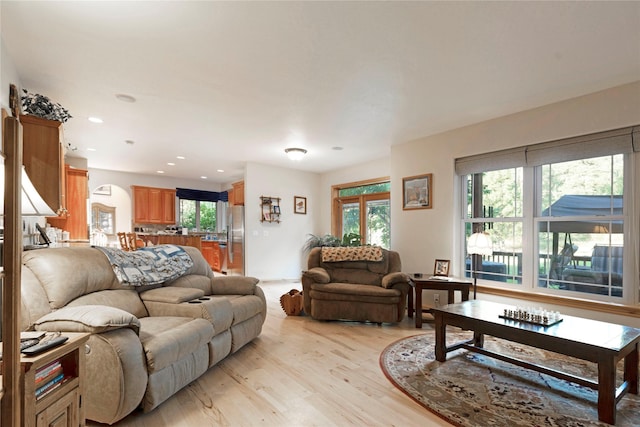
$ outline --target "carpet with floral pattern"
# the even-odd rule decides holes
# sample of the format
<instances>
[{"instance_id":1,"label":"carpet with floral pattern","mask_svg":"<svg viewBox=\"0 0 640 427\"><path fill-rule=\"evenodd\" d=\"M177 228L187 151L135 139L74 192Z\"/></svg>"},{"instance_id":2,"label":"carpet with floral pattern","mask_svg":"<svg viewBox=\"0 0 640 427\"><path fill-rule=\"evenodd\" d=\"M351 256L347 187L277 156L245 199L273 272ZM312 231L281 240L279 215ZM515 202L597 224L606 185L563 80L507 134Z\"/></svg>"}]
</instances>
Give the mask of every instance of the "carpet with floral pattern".
<instances>
[{"instance_id":1,"label":"carpet with floral pattern","mask_svg":"<svg viewBox=\"0 0 640 427\"><path fill-rule=\"evenodd\" d=\"M400 339L387 347L380 356L380 365L387 378L397 387L421 405L454 425L467 427L476 426L509 427L518 426L589 427L610 425L598 421L597 410L597 392L585 387L462 349L448 353L446 362L436 362L434 352L435 332ZM592 363L495 338L485 336L485 347L496 352L592 380L597 379L597 366ZM617 405L616 427L640 426L640 396L627 393ZM447 332L447 340L449 344L472 338L471 332ZM623 373L619 372L618 385Z\"/></svg>"}]
</instances>

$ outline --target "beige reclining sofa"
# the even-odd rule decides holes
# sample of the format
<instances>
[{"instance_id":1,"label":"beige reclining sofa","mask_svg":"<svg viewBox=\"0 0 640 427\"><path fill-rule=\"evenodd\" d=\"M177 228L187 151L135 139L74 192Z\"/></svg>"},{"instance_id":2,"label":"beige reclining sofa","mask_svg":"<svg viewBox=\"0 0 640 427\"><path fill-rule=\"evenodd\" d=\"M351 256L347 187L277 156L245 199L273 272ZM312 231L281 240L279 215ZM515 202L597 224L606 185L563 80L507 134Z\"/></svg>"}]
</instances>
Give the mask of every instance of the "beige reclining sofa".
<instances>
[{"instance_id":1,"label":"beige reclining sofa","mask_svg":"<svg viewBox=\"0 0 640 427\"><path fill-rule=\"evenodd\" d=\"M83 404L87 418L112 425L139 407L147 413L230 354L235 352L260 334L266 315L265 297L255 278L235 276L216 277L198 249L190 247L182 247L194 263L183 274L167 283L132 287L120 282L109 259L100 249L87 247L67 247L24 252L22 271L22 329L70 332L91 332L86 349L86 377Z\"/></svg>"}]
</instances>

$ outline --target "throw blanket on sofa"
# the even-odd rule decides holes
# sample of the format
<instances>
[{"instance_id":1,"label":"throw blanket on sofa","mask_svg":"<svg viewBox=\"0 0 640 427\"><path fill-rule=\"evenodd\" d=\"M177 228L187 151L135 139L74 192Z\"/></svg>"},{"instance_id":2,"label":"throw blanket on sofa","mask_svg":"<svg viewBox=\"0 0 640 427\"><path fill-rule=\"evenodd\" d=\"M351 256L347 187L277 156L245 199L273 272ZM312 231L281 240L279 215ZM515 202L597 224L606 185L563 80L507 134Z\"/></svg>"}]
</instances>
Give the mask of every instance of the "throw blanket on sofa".
<instances>
[{"instance_id":1,"label":"throw blanket on sofa","mask_svg":"<svg viewBox=\"0 0 640 427\"><path fill-rule=\"evenodd\" d=\"M377 246L359 246L355 247L321 247L322 262L359 261L367 261L380 262L383 258L382 248Z\"/></svg>"},{"instance_id":2,"label":"throw blanket on sofa","mask_svg":"<svg viewBox=\"0 0 640 427\"><path fill-rule=\"evenodd\" d=\"M175 245L161 245L157 246L141 248L135 251L128 252L120 249L104 247L96 247L106 255L119 281L124 285L135 286L151 285L165 282L181 276L193 265L193 261L185 250Z\"/></svg>"}]
</instances>

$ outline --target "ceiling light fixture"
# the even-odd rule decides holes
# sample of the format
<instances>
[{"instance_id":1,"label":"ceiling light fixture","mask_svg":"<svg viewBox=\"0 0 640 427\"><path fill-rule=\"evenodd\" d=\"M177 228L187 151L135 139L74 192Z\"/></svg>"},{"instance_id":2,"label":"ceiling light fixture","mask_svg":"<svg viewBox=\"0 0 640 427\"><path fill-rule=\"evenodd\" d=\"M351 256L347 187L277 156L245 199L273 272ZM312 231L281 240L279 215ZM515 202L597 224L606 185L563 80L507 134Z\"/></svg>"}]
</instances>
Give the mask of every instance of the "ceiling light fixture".
<instances>
[{"instance_id":1,"label":"ceiling light fixture","mask_svg":"<svg viewBox=\"0 0 640 427\"><path fill-rule=\"evenodd\" d=\"M284 150L285 152L288 156L290 160L297 161L301 160L307 152L307 150L300 148L288 148Z\"/></svg>"},{"instance_id":2,"label":"ceiling light fixture","mask_svg":"<svg viewBox=\"0 0 640 427\"><path fill-rule=\"evenodd\" d=\"M186 159L185 158L184 156L178 156L175 158L182 160Z\"/></svg>"},{"instance_id":3,"label":"ceiling light fixture","mask_svg":"<svg viewBox=\"0 0 640 427\"><path fill-rule=\"evenodd\" d=\"M224 170L222 169L217 169L217 172L220 173L224 173Z\"/></svg>"},{"instance_id":4,"label":"ceiling light fixture","mask_svg":"<svg viewBox=\"0 0 640 427\"><path fill-rule=\"evenodd\" d=\"M201 176L200 178L204 180L208 179L207 178L207 176Z\"/></svg>"},{"instance_id":5,"label":"ceiling light fixture","mask_svg":"<svg viewBox=\"0 0 640 427\"><path fill-rule=\"evenodd\" d=\"M171 166L175 166L175 163L171 162L168 162L167 165Z\"/></svg>"},{"instance_id":6,"label":"ceiling light fixture","mask_svg":"<svg viewBox=\"0 0 640 427\"><path fill-rule=\"evenodd\" d=\"M125 94L116 94L115 96L118 100L129 103L135 103L136 101L136 100L133 96Z\"/></svg>"},{"instance_id":7,"label":"ceiling light fixture","mask_svg":"<svg viewBox=\"0 0 640 427\"><path fill-rule=\"evenodd\" d=\"M103 120L97 117L89 117L88 120L93 123L97 123L98 124L103 123Z\"/></svg>"}]
</instances>

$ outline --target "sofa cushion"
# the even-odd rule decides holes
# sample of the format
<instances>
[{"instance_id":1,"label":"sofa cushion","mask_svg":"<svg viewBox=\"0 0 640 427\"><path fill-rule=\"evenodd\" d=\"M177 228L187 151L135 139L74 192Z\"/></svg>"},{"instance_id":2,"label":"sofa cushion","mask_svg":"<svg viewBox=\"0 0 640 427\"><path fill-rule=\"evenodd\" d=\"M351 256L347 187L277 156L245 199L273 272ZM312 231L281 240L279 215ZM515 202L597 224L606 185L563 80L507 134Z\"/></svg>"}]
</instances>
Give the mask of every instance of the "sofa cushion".
<instances>
[{"instance_id":1,"label":"sofa cushion","mask_svg":"<svg viewBox=\"0 0 640 427\"><path fill-rule=\"evenodd\" d=\"M212 280L212 285L211 290L213 295L254 295L256 287L259 282L259 279L247 276L225 276L223 277L214 277Z\"/></svg>"},{"instance_id":2,"label":"sofa cushion","mask_svg":"<svg viewBox=\"0 0 640 427\"><path fill-rule=\"evenodd\" d=\"M341 301L368 302L372 303L393 304L398 304L402 298L402 292L397 289L389 289L377 286L364 285L360 284L332 283L327 284L312 284L310 290L310 297L313 299Z\"/></svg>"},{"instance_id":3,"label":"sofa cushion","mask_svg":"<svg viewBox=\"0 0 640 427\"><path fill-rule=\"evenodd\" d=\"M210 277L202 275L194 274L187 274L165 284L165 286L179 287L188 288L194 288L202 290L204 293L204 295L210 295L211 291L212 281Z\"/></svg>"},{"instance_id":4,"label":"sofa cushion","mask_svg":"<svg viewBox=\"0 0 640 427\"><path fill-rule=\"evenodd\" d=\"M126 311L111 307L98 305L84 305L86 306L67 307L54 311L44 316L35 322L35 330L69 332L80 332L99 333L122 328L129 328L139 333L140 325L140 321L134 316Z\"/></svg>"},{"instance_id":5,"label":"sofa cushion","mask_svg":"<svg viewBox=\"0 0 640 427\"><path fill-rule=\"evenodd\" d=\"M119 284L108 260L101 251L94 248L85 248L70 247L66 248L52 248L23 252L23 268L28 268L39 281L47 294L51 309L61 308L77 297L100 290L118 288Z\"/></svg>"},{"instance_id":6,"label":"sofa cushion","mask_svg":"<svg viewBox=\"0 0 640 427\"><path fill-rule=\"evenodd\" d=\"M148 317L141 320L140 339L144 350L148 369L150 373L159 371L177 361L194 352L201 347L207 345L212 339L214 335L214 329L209 321L202 319L194 319L183 317L170 317Z\"/></svg>"},{"instance_id":7,"label":"sofa cushion","mask_svg":"<svg viewBox=\"0 0 640 427\"><path fill-rule=\"evenodd\" d=\"M126 311L139 318L148 316L147 311L139 295L135 290L127 289L119 289L117 290L106 290L94 292L77 298L67 304L67 307L73 306L90 305L100 305L114 307Z\"/></svg>"},{"instance_id":8,"label":"sofa cushion","mask_svg":"<svg viewBox=\"0 0 640 427\"><path fill-rule=\"evenodd\" d=\"M263 311L264 304L260 297L253 295L230 295L226 297L231 303L233 314L233 325L236 325L259 314Z\"/></svg>"},{"instance_id":9,"label":"sofa cushion","mask_svg":"<svg viewBox=\"0 0 640 427\"><path fill-rule=\"evenodd\" d=\"M202 254L199 248L194 247L190 246L182 246L183 249L188 253L192 260L193 264L185 273L186 276L191 274L205 276L210 278L214 276L213 271L208 263Z\"/></svg>"},{"instance_id":10,"label":"sofa cushion","mask_svg":"<svg viewBox=\"0 0 640 427\"><path fill-rule=\"evenodd\" d=\"M204 296L204 292L199 289L175 287L170 286L166 287L158 288L139 293L142 300L146 302L148 301L161 302L173 304L177 304L194 300Z\"/></svg>"}]
</instances>

